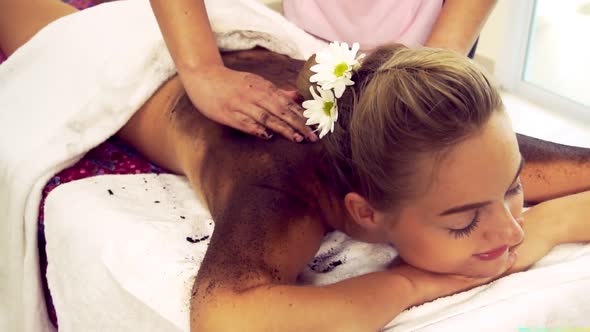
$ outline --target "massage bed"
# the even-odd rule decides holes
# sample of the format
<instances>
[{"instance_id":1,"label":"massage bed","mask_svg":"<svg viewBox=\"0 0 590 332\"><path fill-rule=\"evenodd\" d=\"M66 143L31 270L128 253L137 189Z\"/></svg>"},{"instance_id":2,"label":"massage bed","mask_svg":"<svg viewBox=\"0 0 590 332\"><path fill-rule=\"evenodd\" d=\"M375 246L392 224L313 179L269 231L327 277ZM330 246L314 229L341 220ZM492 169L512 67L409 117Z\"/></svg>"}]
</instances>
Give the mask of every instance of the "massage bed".
<instances>
[{"instance_id":1,"label":"massage bed","mask_svg":"<svg viewBox=\"0 0 590 332\"><path fill-rule=\"evenodd\" d=\"M109 53L105 59L108 80L99 81L113 96L102 105L117 105L119 117L98 125L87 119L103 115L101 110L92 108L90 114L72 112L62 124L56 124L54 130L59 133L60 126L74 127L77 136L67 137L59 142L68 146L68 152L39 169L25 200L25 238L38 238L37 277L25 276L23 285L36 283L22 314L29 320L22 331L53 331L58 326L60 331L188 331L191 287L215 226L206 208L198 201L186 180L152 164L112 136L159 85L175 72L145 0L132 0L97 6L77 19L64 20L30 43L31 47L18 52L0 70L0 78L11 77L10 69L30 59L54 59L37 55L35 51L56 38L60 30L107 21L113 26L108 29L91 29L86 37L100 32L114 38L96 46L97 53L106 46L136 46L147 53L144 63L135 58L120 60ZM475 329L479 331L517 331L521 328L590 328L590 246L585 244L569 244L558 247L528 271L515 274L465 292L446 297L406 310L386 326L386 331L435 331ZM260 46L300 59L306 58L324 44L285 22L277 13L252 0L218 0L208 2L208 9L221 49L236 50ZM367 244L355 241L338 232L327 234L318 253L297 280L301 284L324 285L365 273L384 269L397 255L390 246ZM565 144L590 147L590 124L574 123L555 114L523 108L515 98L507 97L505 101L517 132ZM227 22L227 10L240 10L242 17L239 22ZM129 82L146 82L127 91L113 91ZM80 98L74 106L85 108L95 95ZM123 22L136 28L128 33L116 33ZM14 100L14 95L0 93L0 100ZM29 261L24 261L25 270L36 271ZM140 62L137 67L125 68L131 60ZM80 75L97 75L96 71L81 71ZM139 40L132 34L141 31L145 35ZM45 89L47 82L40 82L37 89ZM95 130L89 139L87 130ZM58 100L53 107L63 106ZM277 32L277 25L285 28Z\"/></svg>"}]
</instances>

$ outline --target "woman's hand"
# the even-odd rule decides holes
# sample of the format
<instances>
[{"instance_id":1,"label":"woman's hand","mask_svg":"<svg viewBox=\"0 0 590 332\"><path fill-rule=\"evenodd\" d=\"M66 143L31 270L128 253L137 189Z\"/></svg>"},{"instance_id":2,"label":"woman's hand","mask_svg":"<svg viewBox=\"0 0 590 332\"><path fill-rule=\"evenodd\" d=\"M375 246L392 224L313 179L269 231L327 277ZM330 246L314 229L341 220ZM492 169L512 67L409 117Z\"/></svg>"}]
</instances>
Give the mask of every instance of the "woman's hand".
<instances>
[{"instance_id":1,"label":"woman's hand","mask_svg":"<svg viewBox=\"0 0 590 332\"><path fill-rule=\"evenodd\" d=\"M557 230L559 217L551 212L551 205L546 205L542 204L525 211L519 221L524 231L524 241L509 250L516 251L518 257L515 263L505 274L509 274L526 270L536 262L547 254L558 242ZM551 220L555 220L552 224Z\"/></svg>"},{"instance_id":2,"label":"woman's hand","mask_svg":"<svg viewBox=\"0 0 590 332\"><path fill-rule=\"evenodd\" d=\"M571 242L583 242L590 241L590 191L580 193L559 198L544 202L535 206L523 213L524 220L523 225L525 233L525 238L523 242L513 249L518 254L518 258L515 264L507 273L511 273L525 270L547 254L554 247L559 244Z\"/></svg>"},{"instance_id":3,"label":"woman's hand","mask_svg":"<svg viewBox=\"0 0 590 332\"><path fill-rule=\"evenodd\" d=\"M249 73L232 70L222 65L204 66L197 71L180 71L180 76L188 95L195 106L201 113L210 119L217 122L258 137L268 139L272 137L271 131L277 133L294 142L300 142L306 139L313 142L318 141L317 137L309 127L305 125L306 120L302 114L302 110L296 101L296 93L279 89L272 83L257 75Z\"/></svg>"},{"instance_id":4,"label":"woman's hand","mask_svg":"<svg viewBox=\"0 0 590 332\"><path fill-rule=\"evenodd\" d=\"M419 295L419 304L433 300L437 298L473 288L509 274L526 270L535 263L542 258L558 244L570 242L583 242L590 241L590 191L588 191L544 202L525 211L519 221L524 230L525 238L520 244L510 249L516 254L513 261L509 260L503 272L496 276L485 278L476 278L458 275L438 274L416 268L401 261L390 269L391 272L402 276L411 283L413 288Z\"/></svg>"},{"instance_id":5,"label":"woman's hand","mask_svg":"<svg viewBox=\"0 0 590 332\"><path fill-rule=\"evenodd\" d=\"M515 257L507 260L506 265L498 275L490 277L472 277L455 274L444 274L436 273L420 269L406 263L399 259L395 261L394 265L389 271L405 278L412 286L418 300L412 305L417 305L431 301L436 299L463 291L488 283L502 276L511 268L515 261Z\"/></svg>"},{"instance_id":6,"label":"woman's hand","mask_svg":"<svg viewBox=\"0 0 590 332\"><path fill-rule=\"evenodd\" d=\"M556 245L562 242L563 238L567 232L563 222L570 219L564 219L566 204L572 209L573 198L550 201L538 205L526 211L518 221L524 229L525 239L519 244L509 250L515 253L513 260L509 260L501 273L493 277L479 278L449 274L438 274L416 268L403 262L392 268L391 272L402 275L412 283L414 288L420 295L421 303L431 301L437 298L460 292L482 285L509 274L526 270L550 251Z\"/></svg>"}]
</instances>

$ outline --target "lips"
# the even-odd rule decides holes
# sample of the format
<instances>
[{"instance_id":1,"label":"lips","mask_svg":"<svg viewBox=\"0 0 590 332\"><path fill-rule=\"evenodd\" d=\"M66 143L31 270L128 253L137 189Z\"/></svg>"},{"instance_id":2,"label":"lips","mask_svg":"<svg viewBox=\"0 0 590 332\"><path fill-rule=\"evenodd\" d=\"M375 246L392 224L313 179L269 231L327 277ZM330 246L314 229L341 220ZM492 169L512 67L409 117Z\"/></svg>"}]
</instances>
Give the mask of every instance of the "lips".
<instances>
[{"instance_id":1,"label":"lips","mask_svg":"<svg viewBox=\"0 0 590 332\"><path fill-rule=\"evenodd\" d=\"M474 256L482 260L493 260L503 255L507 251L509 247L506 245L499 247L492 250L484 253L476 254Z\"/></svg>"}]
</instances>

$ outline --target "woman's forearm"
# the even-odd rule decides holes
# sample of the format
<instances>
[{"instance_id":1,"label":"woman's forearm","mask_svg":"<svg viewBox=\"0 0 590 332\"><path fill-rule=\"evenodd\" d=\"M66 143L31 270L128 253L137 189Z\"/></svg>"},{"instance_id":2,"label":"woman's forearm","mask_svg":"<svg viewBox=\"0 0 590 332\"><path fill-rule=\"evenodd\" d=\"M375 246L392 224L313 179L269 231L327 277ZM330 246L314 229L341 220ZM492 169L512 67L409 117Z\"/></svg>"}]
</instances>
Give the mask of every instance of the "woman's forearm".
<instances>
[{"instance_id":1,"label":"woman's forearm","mask_svg":"<svg viewBox=\"0 0 590 332\"><path fill-rule=\"evenodd\" d=\"M193 298L191 313L191 331L298 331L378 331L402 311L418 302L419 298L412 284L405 278L389 272L375 272L323 287L280 285L268 285L257 287L240 292L229 290L225 291L221 290L209 293L205 289L199 290Z\"/></svg>"},{"instance_id":2,"label":"woman's forearm","mask_svg":"<svg viewBox=\"0 0 590 332\"><path fill-rule=\"evenodd\" d=\"M487 19L496 4L497 0L446 0L439 16L425 45L429 47L445 48L454 50L466 55L472 47Z\"/></svg>"},{"instance_id":3,"label":"woman's forearm","mask_svg":"<svg viewBox=\"0 0 590 332\"><path fill-rule=\"evenodd\" d=\"M204 66L219 65L223 64L219 53L214 35L212 31L203 0L150 0L151 5L157 20L167 46L173 58L178 71L182 75L184 71L192 71Z\"/></svg>"},{"instance_id":4,"label":"woman's forearm","mask_svg":"<svg viewBox=\"0 0 590 332\"><path fill-rule=\"evenodd\" d=\"M561 230L558 242L560 244L564 243L583 242L590 242L590 191L588 191L557 199L552 202L555 205L550 208L557 210L561 217L559 223Z\"/></svg>"},{"instance_id":5,"label":"woman's forearm","mask_svg":"<svg viewBox=\"0 0 590 332\"><path fill-rule=\"evenodd\" d=\"M526 162L521 174L521 178L524 189L525 201L532 203L537 203L551 199L590 190L590 149L563 145L538 139L517 133L519 148Z\"/></svg>"},{"instance_id":6,"label":"woman's forearm","mask_svg":"<svg viewBox=\"0 0 590 332\"><path fill-rule=\"evenodd\" d=\"M535 206L523 213L525 236L524 240L516 249L518 256L517 261L507 274L522 271L527 269L548 253L558 244L577 242L586 242L590 241L590 191L575 194L544 202Z\"/></svg>"}]
</instances>

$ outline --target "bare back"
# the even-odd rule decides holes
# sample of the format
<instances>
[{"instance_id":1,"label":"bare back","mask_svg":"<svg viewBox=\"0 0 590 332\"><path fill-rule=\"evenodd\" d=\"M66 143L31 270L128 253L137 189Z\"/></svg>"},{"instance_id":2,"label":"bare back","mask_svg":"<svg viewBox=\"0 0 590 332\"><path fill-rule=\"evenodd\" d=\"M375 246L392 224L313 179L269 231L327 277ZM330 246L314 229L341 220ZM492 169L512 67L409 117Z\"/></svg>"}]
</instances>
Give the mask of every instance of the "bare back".
<instances>
[{"instance_id":1,"label":"bare back","mask_svg":"<svg viewBox=\"0 0 590 332\"><path fill-rule=\"evenodd\" d=\"M269 283L294 283L297 275L316 252L326 231L334 227L332 221L341 219L342 208L329 190L330 179L323 164L323 144L295 144L278 136L266 141L218 124L206 118L196 110L184 92L178 78L174 78L163 86L129 122L119 134L151 159L187 176L193 187L210 211L215 222L215 228L206 257L202 263L195 289L201 292L212 292L218 287L230 285L238 290ZM244 52L224 54L224 62L233 69L250 71L272 81L280 88L291 89L302 62L263 50L253 50ZM169 146L180 146L182 165L166 164L173 158ZM163 133L166 122L173 127L173 133L153 138L155 133ZM157 148L159 144L168 148Z\"/></svg>"},{"instance_id":2,"label":"bare back","mask_svg":"<svg viewBox=\"0 0 590 332\"><path fill-rule=\"evenodd\" d=\"M208 280L225 279L223 275L231 271L237 275L259 272L261 281L284 282L291 283L317 250L325 231L331 228L330 221L339 208L327 189L329 180L322 164L323 156L322 144L295 144L280 137L265 141L212 122L199 115L185 95L175 109L175 122L187 127L180 130L193 133L199 158L195 158L188 177L193 185L199 188L216 224L215 232L199 276ZM260 50L236 53L223 56L226 65L233 69L250 71L269 79L280 88L291 89L302 63L283 56Z\"/></svg>"}]
</instances>

